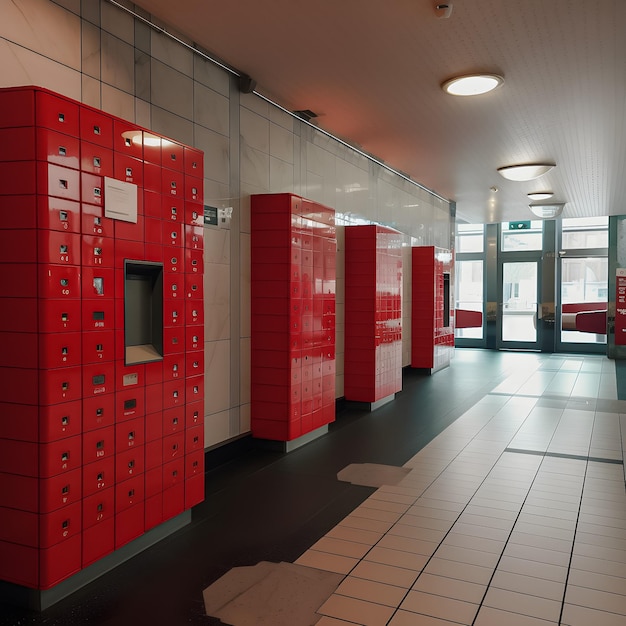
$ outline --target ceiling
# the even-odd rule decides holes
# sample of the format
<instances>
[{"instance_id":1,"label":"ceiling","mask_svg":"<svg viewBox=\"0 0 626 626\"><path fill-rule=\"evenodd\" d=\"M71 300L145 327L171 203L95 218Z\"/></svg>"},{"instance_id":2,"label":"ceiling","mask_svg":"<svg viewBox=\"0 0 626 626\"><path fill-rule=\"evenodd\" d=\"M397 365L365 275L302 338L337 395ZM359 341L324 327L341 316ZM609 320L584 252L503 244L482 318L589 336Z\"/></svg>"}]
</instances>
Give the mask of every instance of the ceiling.
<instances>
[{"instance_id":1,"label":"ceiling","mask_svg":"<svg viewBox=\"0 0 626 626\"><path fill-rule=\"evenodd\" d=\"M365 151L442 196L457 202L457 216L469 222L484 223L531 218L526 193L550 188L556 200L565 201L564 218L626 214L626 0L454 0L450 18L438 18L434 0L274 0L265 3L258 0L135 0L140 6L256 82L256 90L291 111L308 109L316 113L315 124ZM470 98L451 97L439 88L447 77L488 70L505 76L505 84L492 93ZM510 182L496 172L500 166L546 160L557 164L555 170L532 182Z\"/></svg>"}]
</instances>

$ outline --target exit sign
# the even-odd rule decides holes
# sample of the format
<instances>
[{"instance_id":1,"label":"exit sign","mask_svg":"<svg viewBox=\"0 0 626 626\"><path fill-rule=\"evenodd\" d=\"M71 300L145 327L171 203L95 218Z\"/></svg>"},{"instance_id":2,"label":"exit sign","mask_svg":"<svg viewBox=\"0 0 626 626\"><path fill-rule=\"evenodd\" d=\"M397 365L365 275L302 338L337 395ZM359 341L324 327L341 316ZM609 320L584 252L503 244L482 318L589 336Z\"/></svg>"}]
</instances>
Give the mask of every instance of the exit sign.
<instances>
[{"instance_id":1,"label":"exit sign","mask_svg":"<svg viewBox=\"0 0 626 626\"><path fill-rule=\"evenodd\" d=\"M531 221L516 221L514 222L509 222L509 230L523 230L530 229L531 225Z\"/></svg>"}]
</instances>

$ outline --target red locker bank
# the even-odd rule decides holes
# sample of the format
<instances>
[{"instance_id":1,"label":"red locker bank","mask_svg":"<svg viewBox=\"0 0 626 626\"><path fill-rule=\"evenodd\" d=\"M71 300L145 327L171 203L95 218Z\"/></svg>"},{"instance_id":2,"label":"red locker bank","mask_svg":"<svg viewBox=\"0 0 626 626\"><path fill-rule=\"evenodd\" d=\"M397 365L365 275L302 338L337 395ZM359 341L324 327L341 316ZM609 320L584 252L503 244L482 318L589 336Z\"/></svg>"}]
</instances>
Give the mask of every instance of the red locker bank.
<instances>
[{"instance_id":1,"label":"red locker bank","mask_svg":"<svg viewBox=\"0 0 626 626\"><path fill-rule=\"evenodd\" d=\"M253 195L251 199L252 250L251 255L252 328L251 343L251 429L254 437L289 443L335 420L335 313L336 239L334 210L295 195L285 193Z\"/></svg>"},{"instance_id":2,"label":"red locker bank","mask_svg":"<svg viewBox=\"0 0 626 626\"><path fill-rule=\"evenodd\" d=\"M0 89L0 409L0 580L37 590L47 590L204 500L203 411L203 153L39 87Z\"/></svg>"},{"instance_id":3,"label":"red locker bank","mask_svg":"<svg viewBox=\"0 0 626 626\"><path fill-rule=\"evenodd\" d=\"M345 236L345 399L354 401L374 403L392 396L402 388L402 312L401 308L402 280L401 234L393 229L378 225L346 226Z\"/></svg>"},{"instance_id":4,"label":"red locker bank","mask_svg":"<svg viewBox=\"0 0 626 626\"><path fill-rule=\"evenodd\" d=\"M453 257L451 251L433 246L412 247L412 304L411 333L411 367L425 369L432 373L449 365L454 351L454 318L451 285Z\"/></svg>"}]
</instances>

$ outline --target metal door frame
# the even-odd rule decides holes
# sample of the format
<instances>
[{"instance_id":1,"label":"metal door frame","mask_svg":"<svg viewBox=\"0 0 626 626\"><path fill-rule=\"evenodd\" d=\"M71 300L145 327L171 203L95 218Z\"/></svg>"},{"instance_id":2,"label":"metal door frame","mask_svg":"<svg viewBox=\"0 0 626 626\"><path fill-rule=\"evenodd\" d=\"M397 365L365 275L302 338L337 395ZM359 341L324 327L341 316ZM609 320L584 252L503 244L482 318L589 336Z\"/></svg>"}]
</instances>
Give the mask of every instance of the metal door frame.
<instances>
[{"instance_id":1,"label":"metal door frame","mask_svg":"<svg viewBox=\"0 0 626 626\"><path fill-rule=\"evenodd\" d=\"M498 294L496 324L496 345L498 350L517 350L540 351L542 346L542 331L541 316L542 306L541 302L542 286L542 274L541 270L542 254L541 249L525 252L500 252L497 265L497 290ZM535 341L506 341L502 339L503 323L503 266L507 263L532 263L536 263L537 269L536 300L536 313L535 324L537 333Z\"/></svg>"}]
</instances>

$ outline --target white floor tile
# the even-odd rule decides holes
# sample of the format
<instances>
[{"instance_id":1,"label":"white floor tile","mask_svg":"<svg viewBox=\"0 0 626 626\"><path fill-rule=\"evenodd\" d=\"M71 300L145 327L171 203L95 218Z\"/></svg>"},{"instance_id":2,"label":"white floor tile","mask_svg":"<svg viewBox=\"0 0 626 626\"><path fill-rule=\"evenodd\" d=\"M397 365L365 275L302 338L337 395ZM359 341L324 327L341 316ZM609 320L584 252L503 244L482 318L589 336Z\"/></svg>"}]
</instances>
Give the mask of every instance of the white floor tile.
<instances>
[{"instance_id":1,"label":"white floor tile","mask_svg":"<svg viewBox=\"0 0 626 626\"><path fill-rule=\"evenodd\" d=\"M419 577L413 587L413 589L425 593L452 598L475 604L480 604L486 591L487 585L483 585L467 581L463 581L452 579L423 572Z\"/></svg>"},{"instance_id":2,"label":"white floor tile","mask_svg":"<svg viewBox=\"0 0 626 626\"><path fill-rule=\"evenodd\" d=\"M622 615L626 621L626 595L614 593L602 590L592 589L588 587L581 587L569 584L565 596L565 601L570 604Z\"/></svg>"},{"instance_id":3,"label":"white floor tile","mask_svg":"<svg viewBox=\"0 0 626 626\"><path fill-rule=\"evenodd\" d=\"M461 624L472 624L474 618L478 610L479 605L437 595L430 594L419 591L411 590L407 595L401 606L401 609Z\"/></svg>"},{"instance_id":4,"label":"white floor tile","mask_svg":"<svg viewBox=\"0 0 626 626\"><path fill-rule=\"evenodd\" d=\"M320 552L355 558L360 559L367 553L370 548L370 546L355 542L338 539L326 536L321 539L312 546L311 549Z\"/></svg>"},{"instance_id":5,"label":"white floor tile","mask_svg":"<svg viewBox=\"0 0 626 626\"><path fill-rule=\"evenodd\" d=\"M452 561L434 557L428 563L423 572L452 579L488 585L493 573L493 568Z\"/></svg>"},{"instance_id":6,"label":"white floor tile","mask_svg":"<svg viewBox=\"0 0 626 626\"><path fill-rule=\"evenodd\" d=\"M549 621L515 613L489 607L482 606L474 622L474 626L548 626L557 625L558 621Z\"/></svg>"},{"instance_id":7,"label":"white floor tile","mask_svg":"<svg viewBox=\"0 0 626 626\"><path fill-rule=\"evenodd\" d=\"M385 564L416 571L421 571L428 560L428 556L411 553L408 553L397 550L383 548L375 546L365 555L365 560Z\"/></svg>"},{"instance_id":8,"label":"white floor tile","mask_svg":"<svg viewBox=\"0 0 626 626\"><path fill-rule=\"evenodd\" d=\"M626 403L616 401L614 364L603 357L529 355L524 367L499 385L404 465L412 469L399 485L382 487L298 559L298 563L347 575L332 597L320 608L319 626L349 624L401 626L450 626L457 623L478 626L557 626L564 600L562 626L623 626L626 622L626 500L624 466L597 461L623 458L621 439L626 430ZM537 451L550 454L524 454L510 449ZM550 456L552 452L581 458ZM587 462L588 455L599 459Z\"/></svg>"},{"instance_id":9,"label":"white floor tile","mask_svg":"<svg viewBox=\"0 0 626 626\"><path fill-rule=\"evenodd\" d=\"M535 596L561 602L563 598L565 586L565 582L558 582L510 572L499 569L495 573L490 586L495 588L518 592L528 595Z\"/></svg>"},{"instance_id":10,"label":"white floor tile","mask_svg":"<svg viewBox=\"0 0 626 626\"><path fill-rule=\"evenodd\" d=\"M563 612L561 620L561 626L587 626L594 625L609 626L623 626L624 622L624 617L623 615L606 612L573 605L566 603L563 608Z\"/></svg>"},{"instance_id":11,"label":"white floor tile","mask_svg":"<svg viewBox=\"0 0 626 626\"><path fill-rule=\"evenodd\" d=\"M394 609L390 607L361 600L338 595L334 594L317 611L319 614L344 620L365 626L386 626L394 611Z\"/></svg>"},{"instance_id":12,"label":"white floor tile","mask_svg":"<svg viewBox=\"0 0 626 626\"><path fill-rule=\"evenodd\" d=\"M377 563L363 560L358 563L350 573L351 576L399 587L407 590L414 584L419 572L412 570L389 565L381 563Z\"/></svg>"},{"instance_id":13,"label":"white floor tile","mask_svg":"<svg viewBox=\"0 0 626 626\"><path fill-rule=\"evenodd\" d=\"M392 607L398 607L408 591L404 588L351 576L347 576L335 591L336 594L346 596Z\"/></svg>"},{"instance_id":14,"label":"white floor tile","mask_svg":"<svg viewBox=\"0 0 626 626\"><path fill-rule=\"evenodd\" d=\"M329 554L312 550L308 550L296 560L295 563L317 569L343 574L347 574L358 563L358 559Z\"/></svg>"},{"instance_id":15,"label":"white floor tile","mask_svg":"<svg viewBox=\"0 0 626 626\"><path fill-rule=\"evenodd\" d=\"M410 612L401 610L396 612L389 623L389 626L454 626L454 623L447 620L443 620L424 615L420 615Z\"/></svg>"},{"instance_id":16,"label":"white floor tile","mask_svg":"<svg viewBox=\"0 0 626 626\"><path fill-rule=\"evenodd\" d=\"M561 609L561 600L558 601L525 594L514 591L507 590L490 587L483 602L483 606L494 608L552 622L558 622Z\"/></svg>"}]
</instances>

